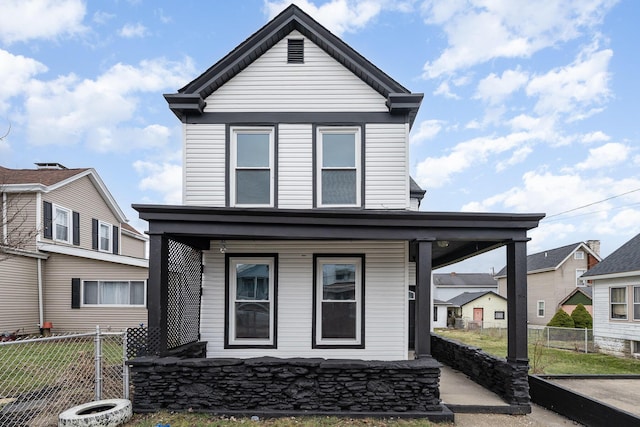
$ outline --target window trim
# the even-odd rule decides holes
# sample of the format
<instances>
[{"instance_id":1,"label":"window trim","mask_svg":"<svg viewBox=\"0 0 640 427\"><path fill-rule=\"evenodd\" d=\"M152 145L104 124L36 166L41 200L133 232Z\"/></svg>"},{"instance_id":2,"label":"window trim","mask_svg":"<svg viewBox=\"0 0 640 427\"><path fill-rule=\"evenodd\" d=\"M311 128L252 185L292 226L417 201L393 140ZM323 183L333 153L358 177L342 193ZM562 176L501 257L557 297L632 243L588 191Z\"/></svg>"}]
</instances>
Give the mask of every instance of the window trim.
<instances>
[{"instance_id":1,"label":"window trim","mask_svg":"<svg viewBox=\"0 0 640 427\"><path fill-rule=\"evenodd\" d=\"M614 321L625 321L623 322L629 321L629 316L628 309L629 311L628 294L628 286L610 286L608 294L609 294L609 320ZM612 300L612 291L615 289L621 289L625 291L623 292L624 298L624 303L616 302L614 303ZM625 309L624 310L624 317L616 318L613 317L613 304L620 305L624 305Z\"/></svg>"},{"instance_id":2,"label":"window trim","mask_svg":"<svg viewBox=\"0 0 640 427\"><path fill-rule=\"evenodd\" d=\"M235 348L277 348L277 338L278 278L278 254L261 254L225 253L225 333L224 349ZM232 273L236 270L232 267L240 263L264 263L270 266L269 282L270 324L270 339L242 338L234 338L235 327L234 323L235 315L235 291L236 287L235 274L232 281Z\"/></svg>"},{"instance_id":3,"label":"window trim","mask_svg":"<svg viewBox=\"0 0 640 427\"><path fill-rule=\"evenodd\" d=\"M229 174L228 172L229 185L228 190L230 207L275 207L276 163L275 155L276 149L276 131L274 126L229 126ZM237 135L240 133L265 133L266 131L269 135L269 167L264 167L238 168L237 163ZM269 193L269 203L264 204L260 203L249 203L245 204L237 202L236 173L237 170L267 170L270 172L269 177L270 195Z\"/></svg>"},{"instance_id":4,"label":"window trim","mask_svg":"<svg viewBox=\"0 0 640 427\"><path fill-rule=\"evenodd\" d=\"M56 204L54 203L52 206L52 240L72 244L73 223L72 218L73 213L72 210ZM58 214L57 210L65 211L67 214L67 225L66 223L67 231L67 239L58 238L57 223Z\"/></svg>"},{"instance_id":5,"label":"window trim","mask_svg":"<svg viewBox=\"0 0 640 427\"><path fill-rule=\"evenodd\" d=\"M113 224L108 223L100 220L98 220L98 251L108 253L113 253ZM108 244L108 249L103 249L101 244L102 242L102 238L101 231L103 226L106 226L108 230L107 232Z\"/></svg>"},{"instance_id":6,"label":"window trim","mask_svg":"<svg viewBox=\"0 0 640 427\"><path fill-rule=\"evenodd\" d=\"M363 128L359 125L317 125L314 133L315 145L314 151L315 159L314 163L315 173L314 181L316 190L315 191L314 203L316 207L327 208L360 207L363 205L364 195L363 185L364 179L364 162L363 155L364 151L363 136ZM322 155L323 141L322 135L326 133L353 133L355 149L354 157L355 165L351 168L344 167L326 168L330 170L355 170L356 174L355 191L356 189L356 201L352 204L324 204L322 200L322 173L325 169L322 163L323 159Z\"/></svg>"},{"instance_id":7,"label":"window trim","mask_svg":"<svg viewBox=\"0 0 640 427\"><path fill-rule=\"evenodd\" d=\"M495 311L494 312L494 320L505 320L506 316L506 314L504 310L497 310ZM497 316L502 316L500 317Z\"/></svg>"},{"instance_id":8,"label":"window trim","mask_svg":"<svg viewBox=\"0 0 640 427\"><path fill-rule=\"evenodd\" d=\"M363 254L313 254L313 299L312 322L312 348L325 349L336 349L340 348L361 349L365 348L365 255ZM347 338L340 338L322 339L322 276L322 264L351 263L356 264L356 312L357 316L356 321L356 335L355 339Z\"/></svg>"},{"instance_id":9,"label":"window trim","mask_svg":"<svg viewBox=\"0 0 640 427\"><path fill-rule=\"evenodd\" d=\"M580 268L576 269L576 287L584 287L586 286L585 281L580 279L580 278L583 274L587 272L587 269L583 268Z\"/></svg>"},{"instance_id":10,"label":"window trim","mask_svg":"<svg viewBox=\"0 0 640 427\"><path fill-rule=\"evenodd\" d=\"M120 279L81 279L80 292L80 307L83 308L146 308L147 304L147 280L141 279L122 280ZM144 287L143 294L143 304L104 304L98 303L94 304L90 303L85 303L85 286L87 282L94 282L98 283L98 300L100 296L100 290L101 283L108 282L120 282L122 283L127 282L129 285L129 290L131 287L131 282L142 282Z\"/></svg>"},{"instance_id":11,"label":"window trim","mask_svg":"<svg viewBox=\"0 0 640 427\"><path fill-rule=\"evenodd\" d=\"M583 260L584 258L584 251L580 250L574 252L574 259L577 260Z\"/></svg>"},{"instance_id":12,"label":"window trim","mask_svg":"<svg viewBox=\"0 0 640 427\"><path fill-rule=\"evenodd\" d=\"M632 314L631 319L634 321L640 321L640 317L636 317L635 312L636 314L635 308L636 306L640 306L640 301L636 302L635 293L635 289L640 289L640 285L632 285L631 287L632 299L631 297L632 303Z\"/></svg>"},{"instance_id":13,"label":"window trim","mask_svg":"<svg viewBox=\"0 0 640 427\"><path fill-rule=\"evenodd\" d=\"M537 302L536 309L537 317L540 318L544 318L546 313L546 305L544 300L538 300ZM542 310L542 316L540 313Z\"/></svg>"}]
</instances>

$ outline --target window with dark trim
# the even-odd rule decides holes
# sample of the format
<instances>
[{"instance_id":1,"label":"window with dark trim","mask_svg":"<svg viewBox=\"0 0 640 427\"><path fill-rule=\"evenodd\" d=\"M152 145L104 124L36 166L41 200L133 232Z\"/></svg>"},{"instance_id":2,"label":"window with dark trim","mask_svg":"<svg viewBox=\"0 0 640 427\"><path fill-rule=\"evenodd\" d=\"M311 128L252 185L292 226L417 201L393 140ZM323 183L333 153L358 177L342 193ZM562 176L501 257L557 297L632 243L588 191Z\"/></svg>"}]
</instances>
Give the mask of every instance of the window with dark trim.
<instances>
[{"instance_id":1,"label":"window with dark trim","mask_svg":"<svg viewBox=\"0 0 640 427\"><path fill-rule=\"evenodd\" d=\"M362 178L361 157L361 127L348 126L344 127L338 126L323 126L317 128L316 142L317 174L316 178L317 196L316 204L320 207L355 207L361 205L361 182Z\"/></svg>"},{"instance_id":2,"label":"window with dark trim","mask_svg":"<svg viewBox=\"0 0 640 427\"><path fill-rule=\"evenodd\" d=\"M344 255L314 255L314 283L313 338L312 347L317 348L364 348L364 255Z\"/></svg>"},{"instance_id":3,"label":"window with dark trim","mask_svg":"<svg viewBox=\"0 0 640 427\"><path fill-rule=\"evenodd\" d=\"M231 171L229 175L230 181L230 198L231 206L245 206L250 207L257 206L274 207L274 179L275 174L274 161L274 127L231 127L230 162Z\"/></svg>"},{"instance_id":4,"label":"window with dark trim","mask_svg":"<svg viewBox=\"0 0 640 427\"><path fill-rule=\"evenodd\" d=\"M494 314L494 319L497 320L504 320L505 318L505 312L503 311L495 311Z\"/></svg>"},{"instance_id":5,"label":"window with dark trim","mask_svg":"<svg viewBox=\"0 0 640 427\"><path fill-rule=\"evenodd\" d=\"M226 258L226 327L225 331L226 339L226 347L269 347L276 348L277 314L277 254L262 255L228 254Z\"/></svg>"},{"instance_id":6,"label":"window with dark trim","mask_svg":"<svg viewBox=\"0 0 640 427\"><path fill-rule=\"evenodd\" d=\"M433 308L433 322L437 322L438 320L438 308L439 307L435 306Z\"/></svg>"}]
</instances>

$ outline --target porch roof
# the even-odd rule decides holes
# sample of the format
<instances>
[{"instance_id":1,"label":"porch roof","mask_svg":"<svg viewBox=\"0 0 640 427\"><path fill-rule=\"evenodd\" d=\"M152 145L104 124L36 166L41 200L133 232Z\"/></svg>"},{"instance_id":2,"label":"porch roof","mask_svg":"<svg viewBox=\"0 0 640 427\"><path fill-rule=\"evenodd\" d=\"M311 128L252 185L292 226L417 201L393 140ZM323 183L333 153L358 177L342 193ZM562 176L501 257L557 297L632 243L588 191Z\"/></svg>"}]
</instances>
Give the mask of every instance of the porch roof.
<instances>
[{"instance_id":1,"label":"porch roof","mask_svg":"<svg viewBox=\"0 0 640 427\"><path fill-rule=\"evenodd\" d=\"M208 249L211 240L379 240L433 241L432 266L436 268L451 264L504 245L509 242L526 240L526 231L535 228L544 215L539 213L528 214L486 213L367 210L248 208L231 208L172 205L148 205L136 204L132 207L139 212L140 218L149 221L149 234L167 235L201 249Z\"/></svg>"}]
</instances>

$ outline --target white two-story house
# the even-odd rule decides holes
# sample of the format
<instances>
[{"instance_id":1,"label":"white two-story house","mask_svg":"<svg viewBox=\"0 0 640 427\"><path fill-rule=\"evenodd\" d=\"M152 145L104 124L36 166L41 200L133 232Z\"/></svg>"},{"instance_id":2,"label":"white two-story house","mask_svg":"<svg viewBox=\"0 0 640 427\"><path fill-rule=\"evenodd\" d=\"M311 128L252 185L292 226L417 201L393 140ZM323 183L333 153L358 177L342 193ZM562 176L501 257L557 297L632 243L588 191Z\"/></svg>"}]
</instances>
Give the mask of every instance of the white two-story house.
<instances>
[{"instance_id":1,"label":"white two-story house","mask_svg":"<svg viewBox=\"0 0 640 427\"><path fill-rule=\"evenodd\" d=\"M410 178L409 133L424 95L406 89L293 4L181 90L164 97L184 128L183 205L133 205L146 221L150 223L149 332L158 336L156 354L196 341L205 341L207 358L250 358L259 356L394 361L408 359L409 287L416 285L416 357L430 358L431 270L506 244L512 327L526 332L526 302L517 300L516 287L526 287L526 234L542 218L541 214L442 213L417 211L423 192ZM510 350L514 362L526 360L526 342L512 342Z\"/></svg>"}]
</instances>

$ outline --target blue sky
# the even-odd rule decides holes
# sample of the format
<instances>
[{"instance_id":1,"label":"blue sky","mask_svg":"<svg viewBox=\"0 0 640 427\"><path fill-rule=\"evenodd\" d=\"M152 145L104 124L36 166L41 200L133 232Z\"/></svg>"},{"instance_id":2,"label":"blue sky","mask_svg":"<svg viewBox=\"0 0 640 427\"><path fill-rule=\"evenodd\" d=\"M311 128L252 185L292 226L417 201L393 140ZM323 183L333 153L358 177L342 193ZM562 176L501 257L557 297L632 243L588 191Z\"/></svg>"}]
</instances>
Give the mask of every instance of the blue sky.
<instances>
[{"instance_id":1,"label":"blue sky","mask_svg":"<svg viewBox=\"0 0 640 427\"><path fill-rule=\"evenodd\" d=\"M640 3L634 0L442 0L303 0L295 3L409 90L426 94L411 134L411 174L427 191L422 211L542 212L549 216L530 234L529 253L591 239L601 240L603 257L640 232L640 82L639 27ZM0 135L11 129L0 142L0 165L13 168L31 168L35 162L58 162L68 167L95 167L135 228L145 229L131 203L181 203L181 127L161 95L174 92L229 52L290 3L278 0L204 1L119 0L92 2L77 0L3 0L0 4ZM504 254L498 251L448 270L487 272L504 266Z\"/></svg>"}]
</instances>

